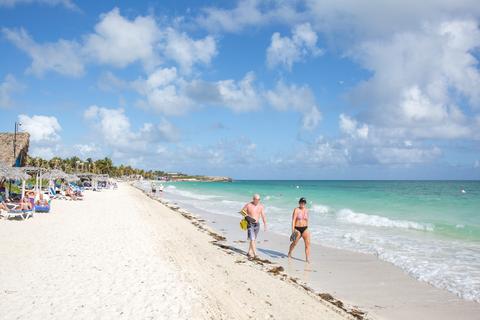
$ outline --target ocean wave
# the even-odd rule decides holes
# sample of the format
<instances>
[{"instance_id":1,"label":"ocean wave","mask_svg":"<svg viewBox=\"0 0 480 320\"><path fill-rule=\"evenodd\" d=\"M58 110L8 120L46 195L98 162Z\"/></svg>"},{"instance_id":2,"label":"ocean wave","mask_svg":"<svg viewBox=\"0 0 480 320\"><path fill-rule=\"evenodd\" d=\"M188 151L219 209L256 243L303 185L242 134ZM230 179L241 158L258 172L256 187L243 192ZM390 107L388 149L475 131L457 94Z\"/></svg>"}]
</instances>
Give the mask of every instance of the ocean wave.
<instances>
[{"instance_id":1,"label":"ocean wave","mask_svg":"<svg viewBox=\"0 0 480 320\"><path fill-rule=\"evenodd\" d=\"M330 212L330 207L329 207L325 205L316 204L318 205L313 205L310 210L317 213L325 214L329 212Z\"/></svg>"},{"instance_id":2,"label":"ocean wave","mask_svg":"<svg viewBox=\"0 0 480 320\"><path fill-rule=\"evenodd\" d=\"M354 224L370 226L379 227L386 227L395 228L412 229L424 231L434 231L434 226L430 224L424 224L406 220L394 220L384 217L362 213L355 212L349 209L341 209L337 214L337 218L341 221Z\"/></svg>"},{"instance_id":3,"label":"ocean wave","mask_svg":"<svg viewBox=\"0 0 480 320\"><path fill-rule=\"evenodd\" d=\"M201 194L175 188L169 188L173 186L169 186L166 191L170 193L178 195L187 198L199 200L206 200L217 199L220 197L218 196Z\"/></svg>"}]
</instances>

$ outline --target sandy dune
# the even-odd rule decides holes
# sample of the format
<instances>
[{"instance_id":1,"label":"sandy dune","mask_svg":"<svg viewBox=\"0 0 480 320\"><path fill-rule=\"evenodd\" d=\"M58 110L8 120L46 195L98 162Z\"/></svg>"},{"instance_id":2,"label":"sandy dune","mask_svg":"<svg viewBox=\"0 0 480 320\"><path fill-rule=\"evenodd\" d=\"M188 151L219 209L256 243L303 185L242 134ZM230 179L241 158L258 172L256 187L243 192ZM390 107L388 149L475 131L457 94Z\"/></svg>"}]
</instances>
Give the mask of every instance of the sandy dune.
<instances>
[{"instance_id":1,"label":"sandy dune","mask_svg":"<svg viewBox=\"0 0 480 320\"><path fill-rule=\"evenodd\" d=\"M350 316L293 285L263 271L234 254L230 255L217 246L212 245L210 235L201 232L186 219L130 186L123 183L117 191L88 192L83 202L55 201L53 214L38 214L27 221L0 221L0 319L7 319L344 319Z\"/></svg>"}]
</instances>

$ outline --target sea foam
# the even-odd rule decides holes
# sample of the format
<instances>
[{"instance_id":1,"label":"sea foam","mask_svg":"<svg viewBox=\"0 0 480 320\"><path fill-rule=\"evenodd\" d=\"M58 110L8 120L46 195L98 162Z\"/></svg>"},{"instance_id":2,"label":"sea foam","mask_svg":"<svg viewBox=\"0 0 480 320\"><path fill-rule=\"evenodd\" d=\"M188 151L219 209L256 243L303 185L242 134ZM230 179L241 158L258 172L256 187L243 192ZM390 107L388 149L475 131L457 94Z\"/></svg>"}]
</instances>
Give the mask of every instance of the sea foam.
<instances>
[{"instance_id":1,"label":"sea foam","mask_svg":"<svg viewBox=\"0 0 480 320\"><path fill-rule=\"evenodd\" d=\"M405 220L394 220L384 217L362 213L355 212L349 209L342 209L338 211L337 216L338 220L343 222L369 226L380 227L400 228L407 229L412 229L424 231L434 231L434 226L430 224L424 224L416 222Z\"/></svg>"}]
</instances>

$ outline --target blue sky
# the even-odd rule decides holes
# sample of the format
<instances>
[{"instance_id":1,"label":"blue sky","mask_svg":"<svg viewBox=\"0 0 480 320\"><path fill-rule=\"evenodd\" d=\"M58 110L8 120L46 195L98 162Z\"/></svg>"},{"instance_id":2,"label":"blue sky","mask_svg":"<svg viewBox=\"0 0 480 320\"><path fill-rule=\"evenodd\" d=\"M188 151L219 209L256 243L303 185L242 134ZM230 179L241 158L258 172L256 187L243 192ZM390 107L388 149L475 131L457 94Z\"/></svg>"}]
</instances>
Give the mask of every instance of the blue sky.
<instances>
[{"instance_id":1,"label":"blue sky","mask_svg":"<svg viewBox=\"0 0 480 320\"><path fill-rule=\"evenodd\" d=\"M116 164L129 164L142 168L260 179L480 179L480 7L473 1L376 1L360 4L356 0L336 1L297 0L293 1L144 1L0 0L0 131L12 131L14 122L20 120L23 129L32 134L30 153L47 158L54 156L111 157Z\"/></svg>"}]
</instances>

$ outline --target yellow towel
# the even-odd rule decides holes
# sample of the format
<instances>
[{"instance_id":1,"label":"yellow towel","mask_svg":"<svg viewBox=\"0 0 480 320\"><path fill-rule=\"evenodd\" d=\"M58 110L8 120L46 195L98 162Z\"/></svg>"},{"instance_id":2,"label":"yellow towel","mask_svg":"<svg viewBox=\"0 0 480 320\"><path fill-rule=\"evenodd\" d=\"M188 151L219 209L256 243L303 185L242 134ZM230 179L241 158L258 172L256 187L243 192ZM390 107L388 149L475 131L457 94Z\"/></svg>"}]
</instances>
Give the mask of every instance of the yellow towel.
<instances>
[{"instance_id":1,"label":"yellow towel","mask_svg":"<svg viewBox=\"0 0 480 320\"><path fill-rule=\"evenodd\" d=\"M246 219L242 219L240 222L240 228L243 230L247 230L248 223Z\"/></svg>"}]
</instances>

